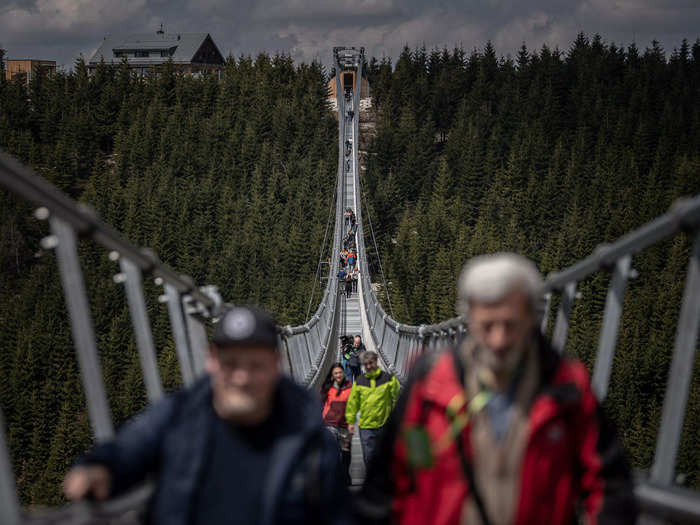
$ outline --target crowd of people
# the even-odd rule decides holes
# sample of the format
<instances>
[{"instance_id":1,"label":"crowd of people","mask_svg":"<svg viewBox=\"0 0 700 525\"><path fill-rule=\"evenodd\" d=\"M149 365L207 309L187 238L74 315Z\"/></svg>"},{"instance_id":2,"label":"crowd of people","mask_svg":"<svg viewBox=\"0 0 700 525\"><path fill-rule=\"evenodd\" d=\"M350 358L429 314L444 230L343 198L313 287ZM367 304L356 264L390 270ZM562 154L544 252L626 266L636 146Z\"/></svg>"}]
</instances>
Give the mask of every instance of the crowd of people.
<instances>
[{"instance_id":1,"label":"crowd of people","mask_svg":"<svg viewBox=\"0 0 700 525\"><path fill-rule=\"evenodd\" d=\"M359 430L363 459L366 466L373 456L378 437L398 398L399 384L396 377L379 368L377 352L366 350L360 335L340 337L342 362L333 364L322 387L321 392L323 422L336 439L341 455L344 476L346 483L351 484L350 470L351 440L357 426Z\"/></svg>"},{"instance_id":2,"label":"crowd of people","mask_svg":"<svg viewBox=\"0 0 700 525\"><path fill-rule=\"evenodd\" d=\"M458 312L467 322L469 334L448 349L426 353L414 366L400 393L398 379L379 367L377 353L365 349L360 336L341 339L342 362L333 364L321 389L322 409L310 393L280 373L276 323L260 309L237 307L228 311L215 326L204 376L191 387L165 397L125 424L113 440L98 444L69 471L63 485L68 499L112 497L147 478L156 479L156 489L148 510L150 524L300 524L304 523L477 525L599 523L634 524L637 512L630 469L614 430L595 398L584 364L556 352L540 331L542 276L532 262L516 254L496 254L473 259L466 264L457 284ZM360 492L351 498L348 492L351 437L358 427L366 466L366 478Z\"/></svg>"},{"instance_id":3,"label":"crowd of people","mask_svg":"<svg viewBox=\"0 0 700 525\"><path fill-rule=\"evenodd\" d=\"M343 248L339 255L339 270L337 275L340 288L347 298L351 297L353 292L357 292L358 280L360 275L357 255L355 238L357 229L357 225L354 211L348 207L345 212L344 217L344 225L347 231L343 239Z\"/></svg>"}]
</instances>

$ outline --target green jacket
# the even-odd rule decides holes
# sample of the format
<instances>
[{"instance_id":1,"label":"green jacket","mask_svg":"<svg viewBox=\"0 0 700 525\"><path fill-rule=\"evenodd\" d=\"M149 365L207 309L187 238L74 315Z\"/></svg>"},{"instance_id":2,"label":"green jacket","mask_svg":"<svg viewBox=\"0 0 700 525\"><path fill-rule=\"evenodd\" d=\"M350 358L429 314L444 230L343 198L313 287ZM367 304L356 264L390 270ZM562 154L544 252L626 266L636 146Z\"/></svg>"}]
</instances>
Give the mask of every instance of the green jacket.
<instances>
[{"instance_id":1,"label":"green jacket","mask_svg":"<svg viewBox=\"0 0 700 525\"><path fill-rule=\"evenodd\" d=\"M358 410L360 414L359 427L367 429L381 428L385 423L398 398L400 386L396 377L378 368L357 378L353 387L346 406L346 419L349 424L355 424Z\"/></svg>"}]
</instances>

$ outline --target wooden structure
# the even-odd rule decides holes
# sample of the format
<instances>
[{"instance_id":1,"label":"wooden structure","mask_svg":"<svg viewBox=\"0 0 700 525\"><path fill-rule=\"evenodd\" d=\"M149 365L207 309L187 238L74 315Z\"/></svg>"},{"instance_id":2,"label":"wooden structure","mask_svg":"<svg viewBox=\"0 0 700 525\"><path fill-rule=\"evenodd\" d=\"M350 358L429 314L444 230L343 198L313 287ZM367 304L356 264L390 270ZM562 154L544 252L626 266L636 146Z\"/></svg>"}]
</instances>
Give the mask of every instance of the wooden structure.
<instances>
[{"instance_id":1,"label":"wooden structure","mask_svg":"<svg viewBox=\"0 0 700 525\"><path fill-rule=\"evenodd\" d=\"M33 75L39 70L47 72L48 77L56 73L56 62L54 61L30 59L7 59L5 62L5 76L8 81L18 75L26 75L26 82L29 83Z\"/></svg>"},{"instance_id":2,"label":"wooden structure","mask_svg":"<svg viewBox=\"0 0 700 525\"><path fill-rule=\"evenodd\" d=\"M344 92L356 89L355 71L341 71L340 73L341 85ZM361 99L370 97L370 87L367 79L363 77L360 84L360 97ZM329 98L336 99L336 79L334 75L328 83L328 88Z\"/></svg>"}]
</instances>

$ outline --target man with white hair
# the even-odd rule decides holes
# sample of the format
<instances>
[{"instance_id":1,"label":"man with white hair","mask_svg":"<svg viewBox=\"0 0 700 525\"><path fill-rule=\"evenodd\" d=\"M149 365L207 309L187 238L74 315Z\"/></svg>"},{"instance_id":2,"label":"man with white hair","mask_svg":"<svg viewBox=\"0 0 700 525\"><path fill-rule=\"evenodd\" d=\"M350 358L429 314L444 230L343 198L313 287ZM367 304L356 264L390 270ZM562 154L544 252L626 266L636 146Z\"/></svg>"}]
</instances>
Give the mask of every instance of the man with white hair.
<instances>
[{"instance_id":1,"label":"man with white hair","mask_svg":"<svg viewBox=\"0 0 700 525\"><path fill-rule=\"evenodd\" d=\"M466 264L459 279L457 309L467 320L469 336L443 353L424 356L417 364L381 440L357 506L357 514L368 523L433 524L569 524L581 513L585 523L634 523L636 514L629 469L611 426L600 412L583 363L558 355L538 330L541 314L542 276L530 260L515 254L504 253L473 258Z\"/></svg>"}]
</instances>

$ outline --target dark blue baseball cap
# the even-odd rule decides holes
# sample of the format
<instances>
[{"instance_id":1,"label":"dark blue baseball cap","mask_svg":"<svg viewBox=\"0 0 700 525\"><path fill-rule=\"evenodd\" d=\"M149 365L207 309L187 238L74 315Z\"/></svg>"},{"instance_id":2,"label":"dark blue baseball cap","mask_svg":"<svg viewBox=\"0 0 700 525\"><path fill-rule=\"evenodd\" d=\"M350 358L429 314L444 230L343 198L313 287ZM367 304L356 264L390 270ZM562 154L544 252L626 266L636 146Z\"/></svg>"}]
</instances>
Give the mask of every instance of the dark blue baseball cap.
<instances>
[{"instance_id":1,"label":"dark blue baseball cap","mask_svg":"<svg viewBox=\"0 0 700 525\"><path fill-rule=\"evenodd\" d=\"M223 314L215 325L212 341L215 345L221 348L252 345L265 346L276 349L278 344L276 323L270 315L258 308L245 306L238 306L230 309Z\"/></svg>"}]
</instances>

